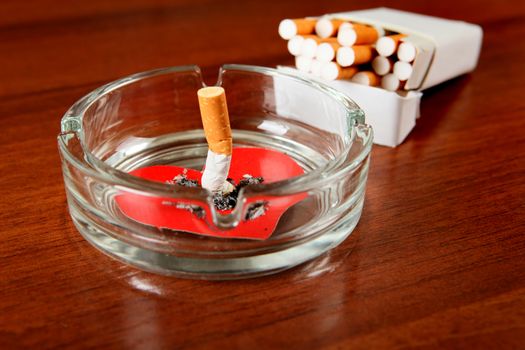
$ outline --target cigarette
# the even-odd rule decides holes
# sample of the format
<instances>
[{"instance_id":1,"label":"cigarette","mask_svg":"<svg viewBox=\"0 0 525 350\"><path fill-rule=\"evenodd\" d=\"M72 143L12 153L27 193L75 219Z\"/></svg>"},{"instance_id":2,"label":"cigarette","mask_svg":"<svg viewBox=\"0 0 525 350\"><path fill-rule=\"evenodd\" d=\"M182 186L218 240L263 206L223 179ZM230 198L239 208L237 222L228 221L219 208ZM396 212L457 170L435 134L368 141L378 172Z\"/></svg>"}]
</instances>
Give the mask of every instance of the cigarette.
<instances>
[{"instance_id":1,"label":"cigarette","mask_svg":"<svg viewBox=\"0 0 525 350\"><path fill-rule=\"evenodd\" d=\"M405 41L404 41L399 44L399 46L397 52L398 59L405 62L411 62L415 59L417 51L415 45L409 42Z\"/></svg>"},{"instance_id":2,"label":"cigarette","mask_svg":"<svg viewBox=\"0 0 525 350\"><path fill-rule=\"evenodd\" d=\"M337 50L336 59L337 63L343 67L347 67L353 65L357 65L370 62L374 55L373 48L369 45L356 45L352 47L341 47Z\"/></svg>"},{"instance_id":3,"label":"cigarette","mask_svg":"<svg viewBox=\"0 0 525 350\"><path fill-rule=\"evenodd\" d=\"M413 71L413 67L410 63L401 61L396 61L393 67L393 73L400 81L404 81L408 80L411 76Z\"/></svg>"},{"instance_id":4,"label":"cigarette","mask_svg":"<svg viewBox=\"0 0 525 350\"><path fill-rule=\"evenodd\" d=\"M380 36L380 34L376 28L364 25L358 24L353 24L349 25L340 26L339 31L338 29L337 39L340 45L345 46L350 46L362 44L372 44L376 42Z\"/></svg>"},{"instance_id":5,"label":"cigarette","mask_svg":"<svg viewBox=\"0 0 525 350\"><path fill-rule=\"evenodd\" d=\"M279 34L283 39L288 40L297 35L303 35L310 34L314 33L316 21L315 19L308 19L302 18L304 19L285 19L280 22L278 29Z\"/></svg>"},{"instance_id":6,"label":"cigarette","mask_svg":"<svg viewBox=\"0 0 525 350\"><path fill-rule=\"evenodd\" d=\"M202 121L205 134L208 145L208 151L205 168L202 177L202 187L214 192L230 193L234 188L227 180L229 170L231 161L232 149L232 136L226 100L225 92L222 87L206 87L198 90L197 92Z\"/></svg>"},{"instance_id":7,"label":"cigarette","mask_svg":"<svg viewBox=\"0 0 525 350\"><path fill-rule=\"evenodd\" d=\"M344 68L334 62L329 62L323 64L321 68L321 78L328 80L345 79L350 79L358 72L358 68L354 67Z\"/></svg>"},{"instance_id":8,"label":"cigarette","mask_svg":"<svg viewBox=\"0 0 525 350\"><path fill-rule=\"evenodd\" d=\"M320 77L321 75L321 69L324 63L317 59L313 59L310 66L310 70L309 70L311 74L317 77Z\"/></svg>"},{"instance_id":9,"label":"cigarette","mask_svg":"<svg viewBox=\"0 0 525 350\"><path fill-rule=\"evenodd\" d=\"M322 18L315 25L315 31L319 37L323 38L327 38L335 35L337 32L339 28L346 21L335 19Z\"/></svg>"},{"instance_id":10,"label":"cigarette","mask_svg":"<svg viewBox=\"0 0 525 350\"><path fill-rule=\"evenodd\" d=\"M380 82L380 77L376 74L374 72L368 71L363 71L356 73L352 78L352 82L353 82L364 85L373 86L378 86Z\"/></svg>"},{"instance_id":11,"label":"cigarette","mask_svg":"<svg viewBox=\"0 0 525 350\"><path fill-rule=\"evenodd\" d=\"M297 35L293 37L287 42L287 48L290 54L294 55L292 56L297 56L301 54L302 50L302 46L304 41L305 40L303 36Z\"/></svg>"},{"instance_id":12,"label":"cigarette","mask_svg":"<svg viewBox=\"0 0 525 350\"><path fill-rule=\"evenodd\" d=\"M391 72L393 68L393 62L390 58L382 56L378 56L373 59L372 63L372 67L376 74L380 75L378 76L383 76Z\"/></svg>"},{"instance_id":13,"label":"cigarette","mask_svg":"<svg viewBox=\"0 0 525 350\"><path fill-rule=\"evenodd\" d=\"M313 58L308 57L304 56L296 56L295 61L295 65L298 70L304 72L310 72L311 66L313 62Z\"/></svg>"},{"instance_id":14,"label":"cigarette","mask_svg":"<svg viewBox=\"0 0 525 350\"><path fill-rule=\"evenodd\" d=\"M324 62L329 62L333 60L334 60L337 51L341 46L337 41L335 38L327 38L329 39L324 39L318 46L316 52L316 58L321 61Z\"/></svg>"},{"instance_id":15,"label":"cigarette","mask_svg":"<svg viewBox=\"0 0 525 350\"><path fill-rule=\"evenodd\" d=\"M321 39L315 35L306 35L308 36L303 36L304 40L301 46L301 55L312 58L314 58L316 54L318 45L321 41Z\"/></svg>"},{"instance_id":16,"label":"cigarette","mask_svg":"<svg viewBox=\"0 0 525 350\"><path fill-rule=\"evenodd\" d=\"M395 53L400 41L406 35L400 34L396 34L398 35L385 36L378 39L376 43L376 49L379 54L379 55L383 56L388 57Z\"/></svg>"},{"instance_id":17,"label":"cigarette","mask_svg":"<svg viewBox=\"0 0 525 350\"><path fill-rule=\"evenodd\" d=\"M381 82L381 87L386 90L391 91L395 91L401 88L401 83L399 79L392 73L390 73L382 77Z\"/></svg>"}]
</instances>

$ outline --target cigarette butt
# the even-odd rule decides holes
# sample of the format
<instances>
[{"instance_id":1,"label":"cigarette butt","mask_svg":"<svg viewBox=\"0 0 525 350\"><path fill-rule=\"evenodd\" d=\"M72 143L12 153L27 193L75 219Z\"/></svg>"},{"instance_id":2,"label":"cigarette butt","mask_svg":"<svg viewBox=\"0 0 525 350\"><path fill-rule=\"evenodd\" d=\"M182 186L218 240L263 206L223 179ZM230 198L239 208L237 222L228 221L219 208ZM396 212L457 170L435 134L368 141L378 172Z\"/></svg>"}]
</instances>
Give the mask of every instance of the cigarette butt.
<instances>
[{"instance_id":1,"label":"cigarette butt","mask_svg":"<svg viewBox=\"0 0 525 350\"><path fill-rule=\"evenodd\" d=\"M317 48L322 39L315 35L307 35L303 36L304 40L301 46L301 55L307 57L314 58L316 54L317 50Z\"/></svg>"},{"instance_id":2,"label":"cigarette butt","mask_svg":"<svg viewBox=\"0 0 525 350\"><path fill-rule=\"evenodd\" d=\"M337 41L335 38L327 38L329 39L324 39L318 46L316 52L316 58L321 61L324 62L329 62L333 60L334 60L337 51L341 46Z\"/></svg>"},{"instance_id":3,"label":"cigarette butt","mask_svg":"<svg viewBox=\"0 0 525 350\"><path fill-rule=\"evenodd\" d=\"M320 73L322 78L327 80L346 79L350 79L358 72L358 68L354 67L344 68L334 62L329 62L323 64L321 68L321 72Z\"/></svg>"},{"instance_id":4,"label":"cigarette butt","mask_svg":"<svg viewBox=\"0 0 525 350\"><path fill-rule=\"evenodd\" d=\"M303 35L310 34L314 33L315 29L316 19L307 19L303 18L301 19L285 19L280 22L278 29L279 34L283 39L288 40L297 35Z\"/></svg>"},{"instance_id":5,"label":"cigarette butt","mask_svg":"<svg viewBox=\"0 0 525 350\"><path fill-rule=\"evenodd\" d=\"M382 56L378 56L373 59L372 63L372 67L376 74L380 75L378 76L383 76L391 72L393 68L393 62L390 58Z\"/></svg>"},{"instance_id":6,"label":"cigarette butt","mask_svg":"<svg viewBox=\"0 0 525 350\"><path fill-rule=\"evenodd\" d=\"M411 62L415 59L417 52L415 45L411 43L406 41L402 41L399 45L397 52L397 57L398 55L399 60L406 62Z\"/></svg>"},{"instance_id":7,"label":"cigarette butt","mask_svg":"<svg viewBox=\"0 0 525 350\"><path fill-rule=\"evenodd\" d=\"M413 70L413 68L411 64L407 62L401 61L396 61L393 67L393 72L396 77L401 81L405 81L409 79L411 77Z\"/></svg>"},{"instance_id":8,"label":"cigarette butt","mask_svg":"<svg viewBox=\"0 0 525 350\"><path fill-rule=\"evenodd\" d=\"M383 56L388 57L395 53L401 39L406 36L402 34L397 34L395 35L385 36L378 39L376 43L376 49L379 55Z\"/></svg>"},{"instance_id":9,"label":"cigarette butt","mask_svg":"<svg viewBox=\"0 0 525 350\"><path fill-rule=\"evenodd\" d=\"M232 155L232 137L227 106L225 92L223 87L204 87L197 91L202 121L209 149L217 154L228 155Z\"/></svg>"},{"instance_id":10,"label":"cigarette butt","mask_svg":"<svg viewBox=\"0 0 525 350\"><path fill-rule=\"evenodd\" d=\"M347 67L353 65L357 65L370 62L373 59L374 53L372 46L368 45L356 45L351 47L346 47L342 46L337 50L336 59L337 63L343 67Z\"/></svg>"},{"instance_id":11,"label":"cigarette butt","mask_svg":"<svg viewBox=\"0 0 525 350\"><path fill-rule=\"evenodd\" d=\"M372 44L376 42L379 38L380 34L376 28L360 24L353 24L350 26L340 26L337 36L338 42L343 46L350 46L364 44Z\"/></svg>"},{"instance_id":12,"label":"cigarette butt","mask_svg":"<svg viewBox=\"0 0 525 350\"><path fill-rule=\"evenodd\" d=\"M346 21L335 19L321 18L323 19L318 20L315 26L315 31L319 37L323 38L327 38L335 35L342 24L346 22Z\"/></svg>"},{"instance_id":13,"label":"cigarette butt","mask_svg":"<svg viewBox=\"0 0 525 350\"><path fill-rule=\"evenodd\" d=\"M382 77L381 82L381 87L386 90L390 91L394 91L398 90L401 86L400 80L392 73L390 73Z\"/></svg>"},{"instance_id":14,"label":"cigarette butt","mask_svg":"<svg viewBox=\"0 0 525 350\"><path fill-rule=\"evenodd\" d=\"M298 70L304 72L309 72L311 68L312 62L313 64L313 59L309 57L303 56L296 56L295 61L295 65Z\"/></svg>"},{"instance_id":15,"label":"cigarette butt","mask_svg":"<svg viewBox=\"0 0 525 350\"><path fill-rule=\"evenodd\" d=\"M302 50L302 46L304 41L305 40L303 36L297 35L293 37L287 42L287 48L290 54L294 55L292 56L297 56L301 54Z\"/></svg>"},{"instance_id":16,"label":"cigarette butt","mask_svg":"<svg viewBox=\"0 0 525 350\"><path fill-rule=\"evenodd\" d=\"M310 70L309 70L311 74L317 77L320 77L321 75L321 69L324 63L317 59L313 59L310 66Z\"/></svg>"},{"instance_id":17,"label":"cigarette butt","mask_svg":"<svg viewBox=\"0 0 525 350\"><path fill-rule=\"evenodd\" d=\"M378 75L371 71L363 71L356 73L352 78L352 82L353 82L364 85L373 86L379 86L381 78Z\"/></svg>"}]
</instances>

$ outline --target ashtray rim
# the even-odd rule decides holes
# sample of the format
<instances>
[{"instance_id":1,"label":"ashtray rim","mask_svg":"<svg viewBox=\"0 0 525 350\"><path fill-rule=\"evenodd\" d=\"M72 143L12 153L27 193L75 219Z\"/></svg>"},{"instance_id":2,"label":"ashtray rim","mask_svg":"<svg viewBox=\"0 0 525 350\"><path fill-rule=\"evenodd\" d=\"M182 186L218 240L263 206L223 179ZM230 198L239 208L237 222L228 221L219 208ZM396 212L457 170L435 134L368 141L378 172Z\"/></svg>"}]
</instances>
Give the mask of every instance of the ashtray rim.
<instances>
[{"instance_id":1,"label":"ashtray rim","mask_svg":"<svg viewBox=\"0 0 525 350\"><path fill-rule=\"evenodd\" d=\"M169 197L182 194L194 198L211 198L212 192L202 188L187 188L153 181L134 176L111 166L91 153L85 145L82 124L82 118L87 109L100 98L109 93L126 85L134 83L142 79L170 73L193 71L201 78L202 86L206 86L202 78L201 68L196 65L184 65L156 69L133 74L113 81L98 88L83 96L70 107L61 120L61 132L58 137L59 148L63 156L88 175L114 185L162 196ZM372 147L373 135L372 129L364 123L364 113L354 101L346 95L325 84L272 68L238 64L225 64L220 67L216 86L221 86L223 74L230 70L244 71L273 76L280 76L297 81L321 91L341 104L347 111L347 118L351 128L365 127L370 133L362 149L351 162L347 162L346 157L353 145L346 146L345 150L322 166L295 177L275 182L248 186L243 189L243 196L268 194L291 195L313 189L320 185L335 178L342 172L346 172L358 166L369 153ZM90 167L76 159L69 150L62 136L73 134L78 138L84 154L94 168Z\"/></svg>"}]
</instances>

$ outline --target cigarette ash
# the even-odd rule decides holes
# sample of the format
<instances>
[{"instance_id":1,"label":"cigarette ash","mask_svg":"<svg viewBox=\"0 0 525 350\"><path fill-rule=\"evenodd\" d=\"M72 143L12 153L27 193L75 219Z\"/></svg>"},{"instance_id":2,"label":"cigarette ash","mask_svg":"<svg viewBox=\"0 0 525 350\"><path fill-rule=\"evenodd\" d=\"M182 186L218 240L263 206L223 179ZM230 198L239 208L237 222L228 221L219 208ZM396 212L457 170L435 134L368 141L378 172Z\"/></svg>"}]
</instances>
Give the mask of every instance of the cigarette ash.
<instances>
[{"instance_id":1,"label":"cigarette ash","mask_svg":"<svg viewBox=\"0 0 525 350\"><path fill-rule=\"evenodd\" d=\"M178 209L183 209L188 211L196 216L201 219L205 217L206 212L205 211L202 207L196 205L192 205L181 203L175 203L168 201L163 201L162 204L165 205L169 205L174 206Z\"/></svg>"},{"instance_id":2,"label":"cigarette ash","mask_svg":"<svg viewBox=\"0 0 525 350\"><path fill-rule=\"evenodd\" d=\"M175 176L173 180L168 180L167 183L170 184L175 184L180 186L189 187L200 187L200 186L197 180L192 180L187 178L187 169L184 169L183 173L176 176Z\"/></svg>"},{"instance_id":3,"label":"cigarette ash","mask_svg":"<svg viewBox=\"0 0 525 350\"><path fill-rule=\"evenodd\" d=\"M213 202L216 209L222 211L229 210L233 210L236 206L240 190L249 185L261 184L265 180L261 177L254 177L246 173L237 185L233 179L229 178L226 180L233 186L233 190L229 193L216 192L213 197ZM265 214L268 208L268 201L258 201L251 204L246 211L245 220L253 220L262 216ZM197 180L192 180L187 178L187 169L182 174L178 175L172 180L167 181L167 183L187 187L201 187ZM173 205L179 209L186 209L200 218L204 218L205 214L205 210L199 206L182 204L180 203L176 204L169 202L163 204Z\"/></svg>"}]
</instances>

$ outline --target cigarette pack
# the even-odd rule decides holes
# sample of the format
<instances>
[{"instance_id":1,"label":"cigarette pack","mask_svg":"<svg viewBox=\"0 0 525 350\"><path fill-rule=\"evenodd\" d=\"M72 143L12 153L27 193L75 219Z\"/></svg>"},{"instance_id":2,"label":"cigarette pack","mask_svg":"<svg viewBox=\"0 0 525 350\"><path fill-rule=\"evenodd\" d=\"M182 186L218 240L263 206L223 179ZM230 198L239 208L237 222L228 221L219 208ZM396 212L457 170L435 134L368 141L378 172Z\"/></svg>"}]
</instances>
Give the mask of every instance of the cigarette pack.
<instances>
[{"instance_id":1,"label":"cigarette pack","mask_svg":"<svg viewBox=\"0 0 525 350\"><path fill-rule=\"evenodd\" d=\"M361 85L349 80L322 81L348 95L364 110L367 122L374 128L374 143L394 147L402 143L413 128L419 115L419 105L423 90L474 70L477 64L482 44L482 30L480 26L461 21L451 20L384 8L373 9L329 14L321 17L337 20L342 20L371 26L387 33L400 33L404 35L402 41L415 48L415 54L410 61L411 68L410 77L404 82L403 91L388 91L377 87ZM311 74L291 68L279 67L298 74L305 75L312 79L320 79Z\"/></svg>"}]
</instances>

